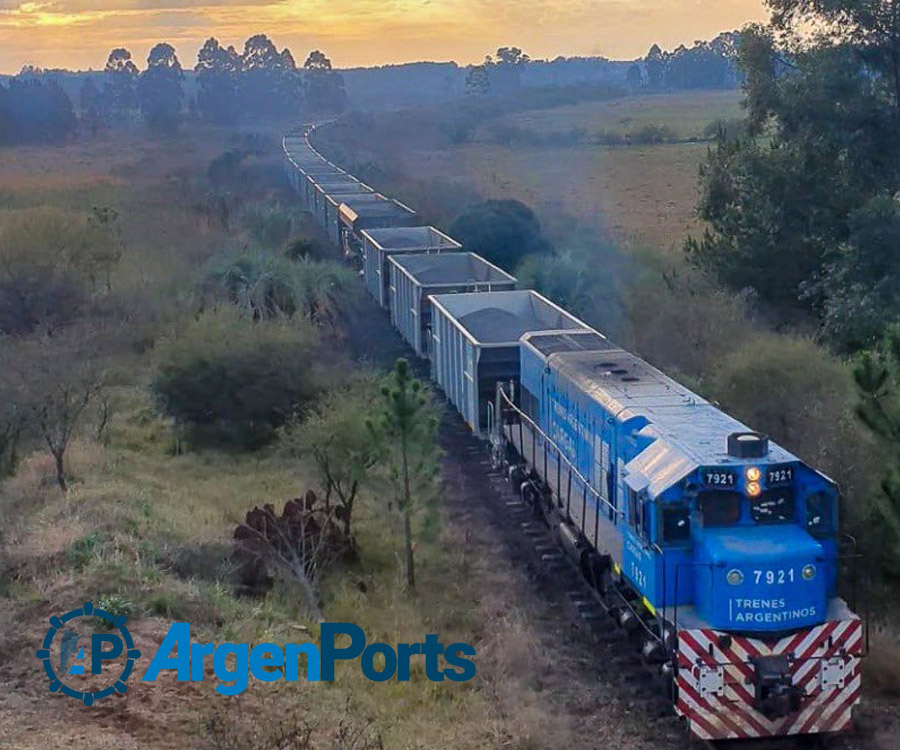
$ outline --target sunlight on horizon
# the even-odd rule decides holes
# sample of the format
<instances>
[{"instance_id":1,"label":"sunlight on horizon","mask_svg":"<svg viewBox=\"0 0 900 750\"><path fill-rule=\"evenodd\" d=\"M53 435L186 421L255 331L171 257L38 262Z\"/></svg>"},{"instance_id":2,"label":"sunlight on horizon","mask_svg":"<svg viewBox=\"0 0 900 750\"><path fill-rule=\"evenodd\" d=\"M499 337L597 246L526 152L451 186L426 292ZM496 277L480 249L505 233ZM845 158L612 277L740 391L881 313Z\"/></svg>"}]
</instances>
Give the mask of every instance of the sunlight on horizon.
<instances>
[{"instance_id":1,"label":"sunlight on horizon","mask_svg":"<svg viewBox=\"0 0 900 750\"><path fill-rule=\"evenodd\" d=\"M482 0L311 0L276 2L269 0L89 0L0 0L0 33L5 41L0 51L0 72L15 73L25 64L76 69L102 68L111 47L126 46L142 64L150 47L159 40L173 43L185 67L193 67L197 50L210 35L238 47L253 33L267 33L279 47L289 46L299 60L312 48L322 48L340 68L426 60L476 62L501 45L517 45L536 58L601 55L616 59L629 59L644 55L654 42L668 49L766 18L761 0L595 0L519 0L505 4Z\"/></svg>"}]
</instances>

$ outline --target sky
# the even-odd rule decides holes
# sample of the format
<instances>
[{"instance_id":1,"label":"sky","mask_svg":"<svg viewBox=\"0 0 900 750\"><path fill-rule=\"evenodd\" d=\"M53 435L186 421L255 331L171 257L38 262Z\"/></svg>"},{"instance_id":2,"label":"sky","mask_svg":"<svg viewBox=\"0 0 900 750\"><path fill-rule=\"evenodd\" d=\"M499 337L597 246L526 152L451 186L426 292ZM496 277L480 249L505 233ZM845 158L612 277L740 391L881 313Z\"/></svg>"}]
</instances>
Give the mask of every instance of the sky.
<instances>
[{"instance_id":1,"label":"sky","mask_svg":"<svg viewBox=\"0 0 900 750\"><path fill-rule=\"evenodd\" d=\"M46 68L101 69L111 48L122 46L130 49L142 67L148 51L158 40L173 43L185 67L193 67L198 49L209 35L240 48L249 35L266 32L280 48L287 45L301 64L311 49L322 49L339 68L425 60L475 63L500 46L519 46L534 58L601 55L615 59L631 59L644 55L653 43L669 49L767 18L762 0L472 0L121 0L0 0L0 73L15 73L26 63Z\"/></svg>"}]
</instances>

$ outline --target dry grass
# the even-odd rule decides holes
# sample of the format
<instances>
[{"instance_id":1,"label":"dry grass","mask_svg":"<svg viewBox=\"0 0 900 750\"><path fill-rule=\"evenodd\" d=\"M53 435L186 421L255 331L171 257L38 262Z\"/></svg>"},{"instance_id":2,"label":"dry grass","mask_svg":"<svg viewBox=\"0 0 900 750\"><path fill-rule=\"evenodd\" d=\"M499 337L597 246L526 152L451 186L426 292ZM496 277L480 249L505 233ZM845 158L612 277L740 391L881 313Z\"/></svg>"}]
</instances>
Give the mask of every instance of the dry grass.
<instances>
[{"instance_id":1,"label":"dry grass","mask_svg":"<svg viewBox=\"0 0 900 750\"><path fill-rule=\"evenodd\" d=\"M591 145L548 147L512 147L478 142L440 151L409 151L399 157L406 173L423 178L464 180L489 198L517 198L538 209L545 216L565 214L610 235L625 247L644 247L667 252L679 250L686 237L703 229L694 212L698 194L698 170L710 144L701 141L645 146L606 147ZM502 118L511 124L541 132L566 131L576 127L592 132L628 133L648 124L668 125L681 138L699 138L708 123L741 115L739 91L696 92L632 97L606 102L590 102L549 110L519 113Z\"/></svg>"},{"instance_id":2,"label":"dry grass","mask_svg":"<svg viewBox=\"0 0 900 750\"><path fill-rule=\"evenodd\" d=\"M566 132L573 128L582 128L589 132L603 132L624 135L647 125L667 125L682 139L703 137L705 127L712 121L738 118L742 113L740 92L733 90L720 91L696 91L634 96L616 100L586 102L554 109L522 112L501 119L505 122L540 132Z\"/></svg>"},{"instance_id":3,"label":"dry grass","mask_svg":"<svg viewBox=\"0 0 900 750\"><path fill-rule=\"evenodd\" d=\"M470 182L480 193L492 198L517 198L534 207L545 216L563 213L576 218L602 232L607 232L624 247L648 247L667 252L680 249L683 239L703 227L694 212L698 191L698 170L708 148L708 144L686 143L608 148L593 146L577 146L561 148L514 148L485 144L473 144L441 152L413 152L404 156L404 169L409 173L435 178L451 174Z\"/></svg>"},{"instance_id":4,"label":"dry grass","mask_svg":"<svg viewBox=\"0 0 900 750\"><path fill-rule=\"evenodd\" d=\"M159 439L165 426L145 417L136 425L122 408L107 448L84 442L72 447L71 466L76 479L65 497L48 481L53 469L40 457L30 458L0 492L3 503L28 494L32 508L7 546L5 562L15 573L8 603L0 617L0 680L15 688L0 698L0 731L5 747L36 748L52 743L72 742L89 733L97 747L177 748L205 746L204 722L231 702L261 722L301 704L304 716L315 727L335 727L347 712L376 728L387 748L554 748L567 737L566 722L537 693L543 673L551 664L526 613L516 609L518 578L508 567L467 547L457 530L447 525L440 539L419 544L419 589L414 597L403 592L400 538L385 533L384 512L374 497L363 498L356 527L364 557L358 569L331 578L325 587L328 619L360 623L371 641L416 642L432 631L445 642L473 642L479 654L477 679L467 684L426 682L423 663L413 664L411 683L368 683L356 665L341 665L335 684L252 684L244 697L226 700L213 692L214 681L184 685L166 677L151 685L134 681L126 698L109 700L92 712L46 692L46 680L29 644L39 639L49 614L113 591L136 604L129 625L143 653L153 653L173 616L191 620L199 639L281 643L314 640L316 631L284 592L276 591L260 601L234 599L226 587L204 580L204 570L188 580L177 577L162 560L178 549L226 540L238 515L254 504L290 497L307 484L303 467L278 457L225 457L212 454L169 457ZM161 602L170 604L175 613L158 615Z\"/></svg>"}]
</instances>

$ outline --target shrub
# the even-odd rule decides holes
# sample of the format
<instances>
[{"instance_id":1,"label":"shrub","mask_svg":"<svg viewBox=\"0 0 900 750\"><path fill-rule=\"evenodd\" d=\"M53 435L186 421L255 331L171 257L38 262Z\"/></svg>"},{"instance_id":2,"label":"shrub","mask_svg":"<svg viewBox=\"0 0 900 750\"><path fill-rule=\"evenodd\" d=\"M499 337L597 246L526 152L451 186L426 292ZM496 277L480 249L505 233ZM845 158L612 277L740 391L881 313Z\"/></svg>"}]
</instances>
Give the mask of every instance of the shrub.
<instances>
[{"instance_id":1,"label":"shrub","mask_svg":"<svg viewBox=\"0 0 900 750\"><path fill-rule=\"evenodd\" d=\"M321 380L321 364L317 362L317 338L311 327L305 323L280 320L255 324L235 310L226 308L205 314L160 346L159 365L151 387L161 410L175 420L177 427L185 430L188 437L196 443L215 443L254 449L268 442L274 435L275 430L301 411L317 393Z\"/></svg>"},{"instance_id":2,"label":"shrub","mask_svg":"<svg viewBox=\"0 0 900 750\"><path fill-rule=\"evenodd\" d=\"M86 536L75 540L68 551L68 558L72 565L78 568L82 568L91 562L98 551L102 543L100 535L96 531Z\"/></svg>"},{"instance_id":3,"label":"shrub","mask_svg":"<svg viewBox=\"0 0 900 750\"><path fill-rule=\"evenodd\" d=\"M521 288L534 288L584 321L609 336L617 335L621 329L623 314L623 307L618 285L619 275L607 272L617 260L612 252L598 248L596 258L569 251L550 256L533 256L525 260L518 269L517 274Z\"/></svg>"},{"instance_id":4,"label":"shrub","mask_svg":"<svg viewBox=\"0 0 900 750\"><path fill-rule=\"evenodd\" d=\"M237 148L229 148L213 160L210 164L207 171L207 175L210 182L216 185L224 185L236 182L239 175L241 166L246 153Z\"/></svg>"},{"instance_id":5,"label":"shrub","mask_svg":"<svg viewBox=\"0 0 900 750\"><path fill-rule=\"evenodd\" d=\"M289 211L280 207L260 206L248 206L241 214L241 223L259 245L267 249L274 250L282 248L286 243L291 234L295 219Z\"/></svg>"},{"instance_id":6,"label":"shrub","mask_svg":"<svg viewBox=\"0 0 900 750\"><path fill-rule=\"evenodd\" d=\"M638 145L650 145L671 142L677 140L677 134L672 127L664 124L662 125L651 123L642 126L628 135L631 143Z\"/></svg>"},{"instance_id":7,"label":"shrub","mask_svg":"<svg viewBox=\"0 0 900 750\"><path fill-rule=\"evenodd\" d=\"M30 333L39 327L52 331L69 323L81 314L92 293L102 283L109 287L109 276L121 256L121 240L118 233L117 215L109 209L94 208L91 214L85 215L48 208L35 208L9 212L0 224L0 334L19 335Z\"/></svg>"},{"instance_id":8,"label":"shrub","mask_svg":"<svg viewBox=\"0 0 900 750\"><path fill-rule=\"evenodd\" d=\"M200 286L200 295L206 300L221 300L237 306L248 312L254 320L271 318L283 315L289 317L296 313L298 292L294 265L286 258L262 251L246 251L235 255L222 255L212 258L206 266Z\"/></svg>"},{"instance_id":9,"label":"shrub","mask_svg":"<svg viewBox=\"0 0 900 750\"><path fill-rule=\"evenodd\" d=\"M733 141L747 134L748 128L748 124L745 119L737 118L724 119L720 118L709 122L705 127L702 134L704 138L712 140L721 137L728 141Z\"/></svg>"},{"instance_id":10,"label":"shrub","mask_svg":"<svg viewBox=\"0 0 900 750\"><path fill-rule=\"evenodd\" d=\"M219 300L235 305L247 312L255 320L264 320L284 316L302 315L313 323L329 322L334 324L344 304L352 300L355 288L355 275L349 268L333 262L312 260L301 257L294 260L262 251L246 251L233 255L217 256L208 263L200 287L200 293L204 302Z\"/></svg>"},{"instance_id":11,"label":"shrub","mask_svg":"<svg viewBox=\"0 0 900 750\"><path fill-rule=\"evenodd\" d=\"M98 599L97 606L110 614L114 617L131 615L134 609L133 603L117 593L103 594ZM101 621L108 624L106 620Z\"/></svg>"},{"instance_id":12,"label":"shrub","mask_svg":"<svg viewBox=\"0 0 900 750\"><path fill-rule=\"evenodd\" d=\"M550 244L542 233L540 223L532 209L522 202L515 200L489 200L469 208L455 220L450 228L450 235L462 243L465 250L477 253L507 270L513 270L524 256L549 252Z\"/></svg>"},{"instance_id":13,"label":"shrub","mask_svg":"<svg viewBox=\"0 0 900 750\"><path fill-rule=\"evenodd\" d=\"M283 432L281 439L282 450L294 460L312 456L326 508L335 507L335 516L341 523L344 535L354 544L352 526L354 508L361 489L372 481L378 461L383 458L383 450L377 435L366 425L380 391L380 382L376 377L362 376L348 383L345 387L332 389L317 403L316 407L302 423L289 425Z\"/></svg>"}]
</instances>

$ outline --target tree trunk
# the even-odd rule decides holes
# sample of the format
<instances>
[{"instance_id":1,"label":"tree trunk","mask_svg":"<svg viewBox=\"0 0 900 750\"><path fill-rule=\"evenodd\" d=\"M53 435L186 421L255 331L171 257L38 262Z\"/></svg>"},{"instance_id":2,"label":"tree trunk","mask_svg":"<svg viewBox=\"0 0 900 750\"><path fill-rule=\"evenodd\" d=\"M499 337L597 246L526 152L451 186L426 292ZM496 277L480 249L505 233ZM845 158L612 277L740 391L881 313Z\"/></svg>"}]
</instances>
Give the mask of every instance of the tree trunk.
<instances>
[{"instance_id":1,"label":"tree trunk","mask_svg":"<svg viewBox=\"0 0 900 750\"><path fill-rule=\"evenodd\" d=\"M53 454L55 462L57 483L62 491L66 494L68 489L65 474L63 458L64 458L64 451L54 451Z\"/></svg>"},{"instance_id":2,"label":"tree trunk","mask_svg":"<svg viewBox=\"0 0 900 750\"><path fill-rule=\"evenodd\" d=\"M414 555L412 540L411 519L411 510L407 505L404 515L404 529L405 533L407 585L409 589L415 589L415 584Z\"/></svg>"},{"instance_id":3,"label":"tree trunk","mask_svg":"<svg viewBox=\"0 0 900 750\"><path fill-rule=\"evenodd\" d=\"M408 452L405 436L402 443L402 464L404 488L404 525L406 560L407 586L412 590L415 586L414 555L412 540L411 513L412 515L410 482L408 464Z\"/></svg>"}]
</instances>

